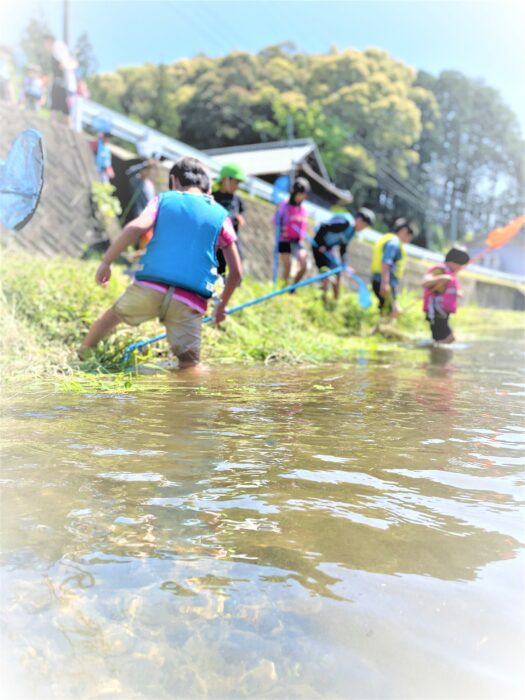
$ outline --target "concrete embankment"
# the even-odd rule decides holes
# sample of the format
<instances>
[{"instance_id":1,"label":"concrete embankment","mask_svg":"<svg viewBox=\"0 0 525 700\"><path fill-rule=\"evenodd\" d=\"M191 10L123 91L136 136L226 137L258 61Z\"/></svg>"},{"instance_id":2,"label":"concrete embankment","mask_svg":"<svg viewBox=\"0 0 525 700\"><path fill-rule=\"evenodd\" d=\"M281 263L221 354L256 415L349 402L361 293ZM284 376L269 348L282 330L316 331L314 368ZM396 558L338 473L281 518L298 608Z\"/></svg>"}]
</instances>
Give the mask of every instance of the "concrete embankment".
<instances>
[{"instance_id":1,"label":"concrete embankment","mask_svg":"<svg viewBox=\"0 0 525 700\"><path fill-rule=\"evenodd\" d=\"M34 128L41 132L43 139L45 164L43 189L39 206L34 216L22 231L15 233L8 231L0 225L0 240L4 249L23 249L29 252L47 257L58 255L80 257L87 246L99 240L103 234L94 216L91 200L91 182L97 178L93 155L88 144L88 136L75 133L64 124L40 117L0 100L0 160L6 160L10 148L18 133L27 128Z\"/></svg>"}]
</instances>

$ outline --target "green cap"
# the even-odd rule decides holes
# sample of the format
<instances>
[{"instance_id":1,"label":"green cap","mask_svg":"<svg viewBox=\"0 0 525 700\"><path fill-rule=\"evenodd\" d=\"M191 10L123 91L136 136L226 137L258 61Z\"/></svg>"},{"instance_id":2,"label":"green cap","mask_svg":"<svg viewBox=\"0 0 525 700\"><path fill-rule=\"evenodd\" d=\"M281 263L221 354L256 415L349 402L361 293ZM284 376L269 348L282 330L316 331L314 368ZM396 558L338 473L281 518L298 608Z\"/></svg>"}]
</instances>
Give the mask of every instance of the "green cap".
<instances>
[{"instance_id":1,"label":"green cap","mask_svg":"<svg viewBox=\"0 0 525 700\"><path fill-rule=\"evenodd\" d=\"M222 180L227 177L240 181L244 181L246 179L246 175L240 166L235 163L230 163L223 165L220 171L219 180Z\"/></svg>"}]
</instances>

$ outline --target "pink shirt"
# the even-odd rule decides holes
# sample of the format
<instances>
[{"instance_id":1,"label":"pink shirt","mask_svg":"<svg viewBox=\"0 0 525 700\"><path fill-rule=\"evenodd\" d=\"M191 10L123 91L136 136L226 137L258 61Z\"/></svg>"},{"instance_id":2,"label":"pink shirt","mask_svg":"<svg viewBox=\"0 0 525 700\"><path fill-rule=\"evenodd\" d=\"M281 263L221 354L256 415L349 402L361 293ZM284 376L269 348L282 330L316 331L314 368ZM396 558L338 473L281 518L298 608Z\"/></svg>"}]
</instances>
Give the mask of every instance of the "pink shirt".
<instances>
[{"instance_id":1,"label":"pink shirt","mask_svg":"<svg viewBox=\"0 0 525 700\"><path fill-rule=\"evenodd\" d=\"M175 288L172 297L196 310L200 313L206 313L208 300L193 292L178 288ZM230 216L225 219L217 243L217 248L223 249L229 246L237 240L236 234ZM135 280L135 284L154 289L163 293L167 291L168 285L142 280ZM155 220L158 212L159 202L159 196L155 196L148 204L145 209L144 213L152 214Z\"/></svg>"},{"instance_id":2,"label":"pink shirt","mask_svg":"<svg viewBox=\"0 0 525 700\"><path fill-rule=\"evenodd\" d=\"M306 209L300 205L292 205L287 202L283 202L276 211L274 218L274 222L280 226L280 241L284 242L291 241L298 241L304 239L307 234L308 228L308 218Z\"/></svg>"}]
</instances>

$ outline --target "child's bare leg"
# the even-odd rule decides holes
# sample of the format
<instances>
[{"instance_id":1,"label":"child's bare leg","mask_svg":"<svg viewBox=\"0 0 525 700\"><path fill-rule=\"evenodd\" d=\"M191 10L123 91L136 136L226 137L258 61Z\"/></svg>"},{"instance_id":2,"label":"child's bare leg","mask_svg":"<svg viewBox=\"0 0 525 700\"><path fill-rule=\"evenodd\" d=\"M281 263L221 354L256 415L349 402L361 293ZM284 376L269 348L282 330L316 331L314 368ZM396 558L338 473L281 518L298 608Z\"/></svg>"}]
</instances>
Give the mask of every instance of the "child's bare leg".
<instances>
[{"instance_id":1,"label":"child's bare leg","mask_svg":"<svg viewBox=\"0 0 525 700\"><path fill-rule=\"evenodd\" d=\"M282 277L283 281L287 284L290 276L292 259L290 254L286 253L280 253L282 272Z\"/></svg>"},{"instance_id":2,"label":"child's bare leg","mask_svg":"<svg viewBox=\"0 0 525 700\"><path fill-rule=\"evenodd\" d=\"M112 307L110 307L94 322L90 328L79 349L79 356L82 357L86 350L95 347L98 343L101 340L110 334L120 322L120 319L117 315Z\"/></svg>"},{"instance_id":3,"label":"child's bare leg","mask_svg":"<svg viewBox=\"0 0 525 700\"><path fill-rule=\"evenodd\" d=\"M400 308L397 302L397 300L393 300L390 315L391 319L393 319L397 318L400 314L401 313Z\"/></svg>"},{"instance_id":4,"label":"child's bare leg","mask_svg":"<svg viewBox=\"0 0 525 700\"><path fill-rule=\"evenodd\" d=\"M325 304L327 302L328 294L329 282L328 278L325 278L321 281L322 299Z\"/></svg>"},{"instance_id":5,"label":"child's bare leg","mask_svg":"<svg viewBox=\"0 0 525 700\"><path fill-rule=\"evenodd\" d=\"M176 353L178 361L178 370L197 368L201 368L200 361L200 351L193 349L180 353Z\"/></svg>"},{"instance_id":6,"label":"child's bare leg","mask_svg":"<svg viewBox=\"0 0 525 700\"><path fill-rule=\"evenodd\" d=\"M293 285L297 283L301 280L304 275L306 271L307 261L307 256L306 251L303 249L299 251L297 259L299 264L299 269L293 281Z\"/></svg>"},{"instance_id":7,"label":"child's bare leg","mask_svg":"<svg viewBox=\"0 0 525 700\"><path fill-rule=\"evenodd\" d=\"M338 274L333 278L332 283L334 298L336 301L339 299L340 291L340 275Z\"/></svg>"}]
</instances>

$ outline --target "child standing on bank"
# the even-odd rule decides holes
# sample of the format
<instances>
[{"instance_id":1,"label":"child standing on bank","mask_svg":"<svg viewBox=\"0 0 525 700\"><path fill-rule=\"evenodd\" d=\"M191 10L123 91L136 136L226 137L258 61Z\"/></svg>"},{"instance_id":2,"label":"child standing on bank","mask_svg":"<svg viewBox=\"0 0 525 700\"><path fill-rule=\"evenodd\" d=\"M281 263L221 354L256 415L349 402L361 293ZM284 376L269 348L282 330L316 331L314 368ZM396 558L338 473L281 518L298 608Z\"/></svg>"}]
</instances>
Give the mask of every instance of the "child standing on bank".
<instances>
[{"instance_id":1,"label":"child standing on bank","mask_svg":"<svg viewBox=\"0 0 525 700\"><path fill-rule=\"evenodd\" d=\"M422 282L424 290L423 309L430 326L434 342L446 344L451 343L455 340L453 332L449 325L448 321L450 314L456 313L458 305L458 300L461 295L460 287L457 275L464 266L468 264L470 258L468 252L463 248L456 246L447 252L444 263L429 268Z\"/></svg>"},{"instance_id":2,"label":"child standing on bank","mask_svg":"<svg viewBox=\"0 0 525 700\"><path fill-rule=\"evenodd\" d=\"M210 179L202 163L197 159L186 157L176 162L169 173L169 191L154 198L137 218L128 223L107 251L96 273L96 283L106 287L111 275L111 264L128 246L136 244L139 238L153 227L154 232L143 256L134 282L115 303L100 316L91 327L79 350L81 358L102 339L108 335L122 322L132 326L157 318L165 325L168 341L181 369L192 367L199 363L202 320L217 279L217 248L223 250L229 272L220 300L215 310L215 321L220 324L225 318L225 307L242 277L242 266L235 242L236 237L233 225L226 211L209 196Z\"/></svg>"},{"instance_id":3,"label":"child standing on bank","mask_svg":"<svg viewBox=\"0 0 525 700\"><path fill-rule=\"evenodd\" d=\"M21 102L28 111L38 112L42 103L44 95L44 86L42 76L42 70L40 66L36 64L31 63L26 66L24 79L22 85L21 96Z\"/></svg>"},{"instance_id":4,"label":"child standing on bank","mask_svg":"<svg viewBox=\"0 0 525 700\"><path fill-rule=\"evenodd\" d=\"M308 218L306 209L302 205L311 189L309 182L305 178L299 177L294 180L289 200L279 205L274 217L274 222L278 230L278 249L282 270L282 278L285 286L288 285L293 257L298 261L299 269L292 283L295 284L300 281L306 272L307 264L307 252L303 245L303 241L307 235L308 227Z\"/></svg>"},{"instance_id":5,"label":"child standing on bank","mask_svg":"<svg viewBox=\"0 0 525 700\"><path fill-rule=\"evenodd\" d=\"M217 202L227 210L234 227L237 237L237 247L242 260L243 252L239 232L240 228L245 225L245 206L243 200L237 193L240 183L246 179L245 174L241 167L234 163L224 165L221 169L217 185L213 190L212 195L216 202ZM222 251L219 250L217 255L219 263L218 272L221 276L225 273L226 265Z\"/></svg>"},{"instance_id":6,"label":"child standing on bank","mask_svg":"<svg viewBox=\"0 0 525 700\"><path fill-rule=\"evenodd\" d=\"M388 316L393 319L400 315L400 311L397 301L397 293L399 282L403 275L406 259L405 244L410 243L414 235L413 225L404 218L399 218L394 222L393 232L386 233L374 244L372 256L371 278L373 290L379 302L379 309L381 316Z\"/></svg>"},{"instance_id":7,"label":"child standing on bank","mask_svg":"<svg viewBox=\"0 0 525 700\"><path fill-rule=\"evenodd\" d=\"M321 272L333 269L342 265L349 266L347 251L348 245L357 232L361 231L374 224L375 218L374 211L363 207L357 211L355 218L348 213L337 213L329 220L319 225L316 229L316 234L312 244L312 251L316 265ZM323 293L323 303L327 302L328 289L331 285L333 291L334 301L338 301L340 289L340 273L329 278L323 279L321 285ZM340 256L335 252L338 247Z\"/></svg>"},{"instance_id":8,"label":"child standing on bank","mask_svg":"<svg viewBox=\"0 0 525 700\"><path fill-rule=\"evenodd\" d=\"M96 162L96 168L99 175L100 183L109 184L110 180L114 178L114 173L112 165L112 153L108 144L111 134L107 133L99 133L96 144L96 152L95 156Z\"/></svg>"}]
</instances>

